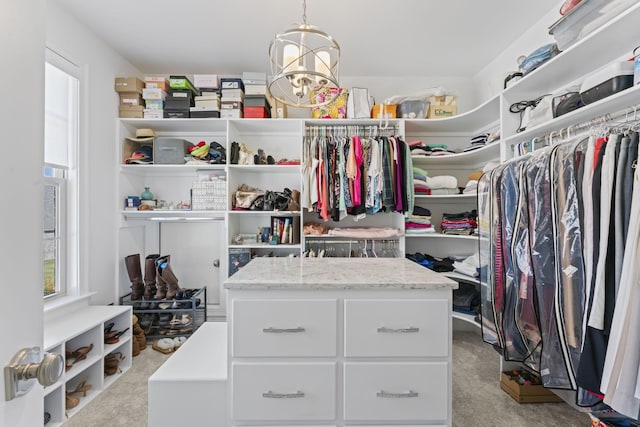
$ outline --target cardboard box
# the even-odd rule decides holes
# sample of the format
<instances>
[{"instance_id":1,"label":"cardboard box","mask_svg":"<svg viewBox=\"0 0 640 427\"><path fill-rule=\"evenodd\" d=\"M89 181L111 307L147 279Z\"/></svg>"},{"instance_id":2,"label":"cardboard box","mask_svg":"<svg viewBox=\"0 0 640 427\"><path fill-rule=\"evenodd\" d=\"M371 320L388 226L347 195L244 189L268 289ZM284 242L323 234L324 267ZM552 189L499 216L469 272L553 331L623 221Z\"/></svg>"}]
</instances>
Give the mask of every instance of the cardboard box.
<instances>
[{"instance_id":1,"label":"cardboard box","mask_svg":"<svg viewBox=\"0 0 640 427\"><path fill-rule=\"evenodd\" d=\"M221 78L220 81L220 85L221 89L225 90L226 89L241 89L244 93L244 84L241 78Z\"/></svg>"},{"instance_id":2,"label":"cardboard box","mask_svg":"<svg viewBox=\"0 0 640 427\"><path fill-rule=\"evenodd\" d=\"M264 107L258 107L254 106L250 107L245 106L243 111L244 113L244 118L269 118L270 116L269 110L268 110Z\"/></svg>"},{"instance_id":3,"label":"cardboard box","mask_svg":"<svg viewBox=\"0 0 640 427\"><path fill-rule=\"evenodd\" d=\"M145 88L142 92L142 97L147 100L155 99L158 100L164 100L167 96L167 92L160 88Z\"/></svg>"},{"instance_id":4,"label":"cardboard box","mask_svg":"<svg viewBox=\"0 0 640 427\"><path fill-rule=\"evenodd\" d=\"M165 101L165 109L174 110L188 110L190 107L195 106L193 99L187 98L177 98L173 96L168 96Z\"/></svg>"},{"instance_id":5,"label":"cardboard box","mask_svg":"<svg viewBox=\"0 0 640 427\"><path fill-rule=\"evenodd\" d=\"M206 108L214 109L215 110L219 110L220 108L220 101L218 100L196 100L195 105L195 107Z\"/></svg>"},{"instance_id":6,"label":"cardboard box","mask_svg":"<svg viewBox=\"0 0 640 427\"><path fill-rule=\"evenodd\" d=\"M457 109L456 100L455 96L451 95L447 95L437 96L429 96L429 109L428 113L427 118L444 118L453 116L457 115Z\"/></svg>"},{"instance_id":7,"label":"cardboard box","mask_svg":"<svg viewBox=\"0 0 640 427\"><path fill-rule=\"evenodd\" d=\"M120 105L119 112L119 118L144 118L144 107L141 105Z\"/></svg>"},{"instance_id":8,"label":"cardboard box","mask_svg":"<svg viewBox=\"0 0 640 427\"><path fill-rule=\"evenodd\" d=\"M501 389L511 396L515 400L520 403L547 403L560 402L564 401L560 397L541 385L522 385L513 379L506 373L502 371L500 385Z\"/></svg>"},{"instance_id":9,"label":"cardboard box","mask_svg":"<svg viewBox=\"0 0 640 427\"><path fill-rule=\"evenodd\" d=\"M139 93L135 92L121 92L119 93L120 97L120 104L123 105L143 105L143 99L141 95Z\"/></svg>"},{"instance_id":10,"label":"cardboard box","mask_svg":"<svg viewBox=\"0 0 640 427\"><path fill-rule=\"evenodd\" d=\"M192 91L194 95L200 95L200 93L186 76L177 76L171 75L169 81L169 85L171 89L181 89L188 90Z\"/></svg>"},{"instance_id":11,"label":"cardboard box","mask_svg":"<svg viewBox=\"0 0 640 427\"><path fill-rule=\"evenodd\" d=\"M240 109L240 111L243 107L243 103L239 101L222 101L220 104L220 108L223 109Z\"/></svg>"},{"instance_id":12,"label":"cardboard box","mask_svg":"<svg viewBox=\"0 0 640 427\"><path fill-rule=\"evenodd\" d=\"M189 109L183 110L170 109L170 110L165 109L164 111L163 109L163 117L166 118L190 118L190 113Z\"/></svg>"},{"instance_id":13,"label":"cardboard box","mask_svg":"<svg viewBox=\"0 0 640 427\"><path fill-rule=\"evenodd\" d=\"M151 110L163 110L164 108L164 101L159 99L147 99L149 100L145 100L145 103L146 109Z\"/></svg>"},{"instance_id":14,"label":"cardboard box","mask_svg":"<svg viewBox=\"0 0 640 427\"><path fill-rule=\"evenodd\" d=\"M169 90L169 81L164 77L160 77L146 76L144 79L146 89L147 88L151 88L160 89L166 92Z\"/></svg>"},{"instance_id":15,"label":"cardboard box","mask_svg":"<svg viewBox=\"0 0 640 427\"><path fill-rule=\"evenodd\" d=\"M144 112L144 118L147 119L163 119L164 117L164 113L162 109L157 110L145 109Z\"/></svg>"},{"instance_id":16,"label":"cardboard box","mask_svg":"<svg viewBox=\"0 0 640 427\"><path fill-rule=\"evenodd\" d=\"M142 89L144 88L144 82L136 77L117 77L115 80L115 92L134 93L142 93Z\"/></svg>"},{"instance_id":17,"label":"cardboard box","mask_svg":"<svg viewBox=\"0 0 640 427\"><path fill-rule=\"evenodd\" d=\"M232 119L243 118L243 111L238 109L222 109L220 113L220 117L223 118L228 119Z\"/></svg>"},{"instance_id":18,"label":"cardboard box","mask_svg":"<svg viewBox=\"0 0 640 427\"><path fill-rule=\"evenodd\" d=\"M217 74L194 74L193 79L194 87L202 89L206 88L213 89L217 89L219 86L219 80Z\"/></svg>"},{"instance_id":19,"label":"cardboard box","mask_svg":"<svg viewBox=\"0 0 640 427\"><path fill-rule=\"evenodd\" d=\"M193 107L190 111L190 118L220 118L220 111L218 110L206 109L196 109L199 107ZM195 110L193 109L196 108Z\"/></svg>"}]
</instances>

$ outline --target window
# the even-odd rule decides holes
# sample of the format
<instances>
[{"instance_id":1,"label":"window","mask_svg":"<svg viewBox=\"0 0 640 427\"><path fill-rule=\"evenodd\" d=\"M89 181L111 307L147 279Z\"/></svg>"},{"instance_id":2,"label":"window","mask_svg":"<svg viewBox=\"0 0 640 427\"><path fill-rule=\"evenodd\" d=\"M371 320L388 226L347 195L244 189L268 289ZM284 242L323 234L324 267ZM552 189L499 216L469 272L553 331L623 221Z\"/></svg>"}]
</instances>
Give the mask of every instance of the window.
<instances>
[{"instance_id":1,"label":"window","mask_svg":"<svg viewBox=\"0 0 640 427\"><path fill-rule=\"evenodd\" d=\"M77 151L79 128L79 78L80 68L47 49L45 69L45 82L44 183L43 249L44 253L44 297L49 298L77 293L77 248L78 244L76 240L77 219L76 198L77 178L75 156Z\"/></svg>"}]
</instances>

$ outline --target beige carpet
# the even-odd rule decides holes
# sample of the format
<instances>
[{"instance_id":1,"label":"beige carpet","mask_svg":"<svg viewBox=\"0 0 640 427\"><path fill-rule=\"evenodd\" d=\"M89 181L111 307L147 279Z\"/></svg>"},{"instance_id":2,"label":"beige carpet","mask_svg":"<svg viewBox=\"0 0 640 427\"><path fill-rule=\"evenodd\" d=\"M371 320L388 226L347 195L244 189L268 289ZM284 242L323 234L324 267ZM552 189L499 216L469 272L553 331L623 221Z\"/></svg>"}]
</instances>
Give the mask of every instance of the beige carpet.
<instances>
[{"instance_id":1,"label":"beige carpet","mask_svg":"<svg viewBox=\"0 0 640 427\"><path fill-rule=\"evenodd\" d=\"M472 332L454 332L453 345L453 427L545 427L549 426L576 427L588 427L590 424L588 415L580 413L563 403L545 404L519 404L500 389L498 380L499 376L499 356L489 345L483 343L478 333ZM134 359L132 368L125 373L110 387L86 406L64 425L68 427L143 427L147 425L147 379L169 356L156 352L150 346ZM181 410L178 408L167 408L167 410Z\"/></svg>"}]
</instances>

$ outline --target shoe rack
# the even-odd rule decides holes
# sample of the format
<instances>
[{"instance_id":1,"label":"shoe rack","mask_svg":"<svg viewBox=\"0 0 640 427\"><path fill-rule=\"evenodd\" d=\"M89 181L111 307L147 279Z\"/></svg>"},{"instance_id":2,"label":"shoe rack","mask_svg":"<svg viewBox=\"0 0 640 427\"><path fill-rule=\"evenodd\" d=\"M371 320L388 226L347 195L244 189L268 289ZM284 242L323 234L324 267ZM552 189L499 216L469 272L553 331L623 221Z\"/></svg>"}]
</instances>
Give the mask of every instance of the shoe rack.
<instances>
[{"instance_id":1,"label":"shoe rack","mask_svg":"<svg viewBox=\"0 0 640 427\"><path fill-rule=\"evenodd\" d=\"M131 294L126 295L120 299L120 304L132 307L133 313L138 317L140 326L144 329L147 340L153 340L167 337L172 338L178 336L189 337L202 324L207 321L207 288L203 287L194 291L189 299L131 300Z\"/></svg>"},{"instance_id":2,"label":"shoe rack","mask_svg":"<svg viewBox=\"0 0 640 427\"><path fill-rule=\"evenodd\" d=\"M85 306L79 309L58 314L47 320L44 335L44 351L55 352L65 356L66 369L58 382L44 389L44 411L52 416L46 426L60 426L114 382L131 367L131 341L132 311L130 306ZM104 356L117 352L121 353L122 359L119 363L117 372L113 375L105 376L104 371ZM112 324L111 331L123 332L114 343L105 344L105 329Z\"/></svg>"}]
</instances>

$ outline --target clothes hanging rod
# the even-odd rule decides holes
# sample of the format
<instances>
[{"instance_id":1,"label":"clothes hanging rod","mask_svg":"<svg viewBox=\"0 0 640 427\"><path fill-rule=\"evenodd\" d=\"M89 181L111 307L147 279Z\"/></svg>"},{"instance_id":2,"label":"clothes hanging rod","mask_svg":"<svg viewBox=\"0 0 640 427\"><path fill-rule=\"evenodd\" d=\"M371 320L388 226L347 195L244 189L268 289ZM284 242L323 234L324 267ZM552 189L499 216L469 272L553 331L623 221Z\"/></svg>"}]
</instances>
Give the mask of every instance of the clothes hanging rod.
<instances>
[{"instance_id":1,"label":"clothes hanging rod","mask_svg":"<svg viewBox=\"0 0 640 427\"><path fill-rule=\"evenodd\" d=\"M634 114L630 121L637 120L636 114L640 106L640 104L635 104L634 106L625 108L612 113L607 113L585 122L568 126L560 129L560 130L550 132L544 136L532 138L529 142L535 143L543 141L552 143L553 139L558 137L565 139L570 137L577 136L577 132L584 132L591 129L596 126L604 124L611 121L619 119L623 117L629 117L630 114Z\"/></svg>"},{"instance_id":2,"label":"clothes hanging rod","mask_svg":"<svg viewBox=\"0 0 640 427\"><path fill-rule=\"evenodd\" d=\"M332 240L320 239L306 238L305 243L310 243L317 244L321 243L334 244L358 244L363 242L367 243L371 241L379 243L396 243L398 240L388 239L365 238L354 240Z\"/></svg>"}]
</instances>

